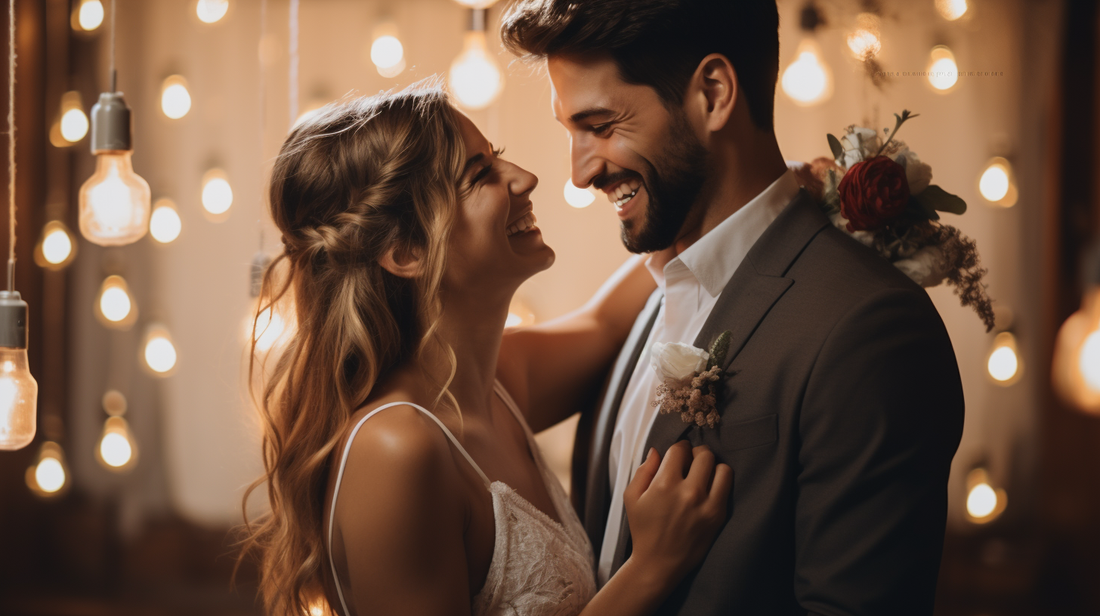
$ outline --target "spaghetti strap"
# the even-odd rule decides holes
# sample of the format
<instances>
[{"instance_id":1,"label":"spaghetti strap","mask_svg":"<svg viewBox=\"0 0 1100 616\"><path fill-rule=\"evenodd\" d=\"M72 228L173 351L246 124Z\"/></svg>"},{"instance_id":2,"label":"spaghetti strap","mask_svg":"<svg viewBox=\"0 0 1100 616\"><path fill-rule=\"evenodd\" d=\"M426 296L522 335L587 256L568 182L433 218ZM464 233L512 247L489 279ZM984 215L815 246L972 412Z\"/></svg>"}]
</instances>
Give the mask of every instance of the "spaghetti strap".
<instances>
[{"instance_id":1,"label":"spaghetti strap","mask_svg":"<svg viewBox=\"0 0 1100 616\"><path fill-rule=\"evenodd\" d=\"M478 474L486 487L491 487L491 482L449 429L443 424L441 420L428 410L416 404L409 402L393 402L381 406L373 410L360 419L353 428L347 440L341 457L330 507L329 526L327 536L328 553L335 587L345 616L350 616L338 577L332 553L332 537L337 500L342 479L352 443L358 431L366 421L381 411L395 406L406 405L414 408L426 415L438 425L451 442Z\"/></svg>"}]
</instances>

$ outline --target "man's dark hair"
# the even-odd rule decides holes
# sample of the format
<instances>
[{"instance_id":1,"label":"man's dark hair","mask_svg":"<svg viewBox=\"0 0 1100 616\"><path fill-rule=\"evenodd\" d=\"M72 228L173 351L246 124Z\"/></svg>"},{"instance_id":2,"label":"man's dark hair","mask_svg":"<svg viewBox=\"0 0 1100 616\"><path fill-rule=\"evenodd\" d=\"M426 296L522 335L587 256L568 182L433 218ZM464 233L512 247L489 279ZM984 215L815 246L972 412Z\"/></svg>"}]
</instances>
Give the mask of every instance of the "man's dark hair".
<instances>
[{"instance_id":1,"label":"man's dark hair","mask_svg":"<svg viewBox=\"0 0 1100 616\"><path fill-rule=\"evenodd\" d=\"M690 78L704 56L713 53L723 54L735 68L739 86L747 101L753 124L762 129L773 130L774 96L779 64L778 12L775 0L519 0L513 4L502 18L501 35L504 45L516 55L531 58L545 58L555 55L587 55L606 52L614 59L625 82L653 87L666 106L681 105Z\"/></svg>"}]
</instances>

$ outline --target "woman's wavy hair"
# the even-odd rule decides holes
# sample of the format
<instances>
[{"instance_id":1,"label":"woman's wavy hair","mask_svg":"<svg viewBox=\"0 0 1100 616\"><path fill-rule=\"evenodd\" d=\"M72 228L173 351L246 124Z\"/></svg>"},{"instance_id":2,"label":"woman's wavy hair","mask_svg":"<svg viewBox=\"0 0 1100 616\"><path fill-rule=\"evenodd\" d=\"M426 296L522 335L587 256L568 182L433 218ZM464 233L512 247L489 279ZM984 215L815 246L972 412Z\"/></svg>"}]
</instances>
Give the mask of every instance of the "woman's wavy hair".
<instances>
[{"instance_id":1,"label":"woman's wavy hair","mask_svg":"<svg viewBox=\"0 0 1100 616\"><path fill-rule=\"evenodd\" d=\"M348 100L329 106L290 133L274 164L270 186L270 209L286 249L265 271L257 314L292 303L297 329L268 367L253 343L249 364L253 395L262 422L264 475L250 486L244 500L257 488L266 487L270 512L244 524L241 555L259 556L260 588L268 613L277 616L305 616L321 597L333 595L324 564L328 548L323 540L323 508L333 450L345 435L351 415L364 404L377 382L395 367L415 360L429 345L438 344L451 359L453 379L454 353L437 335L446 244L459 199L465 152L457 113L440 88L420 83L404 91ZM416 253L422 266L414 280L395 276L380 266L379 258L389 249ZM446 389L449 381L439 384L437 404L445 395L457 413L457 405Z\"/></svg>"}]
</instances>

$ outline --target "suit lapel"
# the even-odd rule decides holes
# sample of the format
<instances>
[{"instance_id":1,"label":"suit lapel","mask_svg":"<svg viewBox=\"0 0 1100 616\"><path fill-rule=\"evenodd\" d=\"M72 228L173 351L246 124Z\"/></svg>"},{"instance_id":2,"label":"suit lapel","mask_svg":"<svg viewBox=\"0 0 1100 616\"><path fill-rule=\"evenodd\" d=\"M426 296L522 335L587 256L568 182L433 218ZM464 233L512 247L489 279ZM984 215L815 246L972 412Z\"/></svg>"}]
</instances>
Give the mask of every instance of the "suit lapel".
<instances>
[{"instance_id":1,"label":"suit lapel","mask_svg":"<svg viewBox=\"0 0 1100 616\"><path fill-rule=\"evenodd\" d=\"M610 485L608 464L611 442L617 417L625 391L657 317L663 295L656 290L651 296L636 321L614 365L606 392L597 413L590 442L593 449L589 459L584 510L584 525L595 549L599 551L606 528L609 506Z\"/></svg>"}]
</instances>

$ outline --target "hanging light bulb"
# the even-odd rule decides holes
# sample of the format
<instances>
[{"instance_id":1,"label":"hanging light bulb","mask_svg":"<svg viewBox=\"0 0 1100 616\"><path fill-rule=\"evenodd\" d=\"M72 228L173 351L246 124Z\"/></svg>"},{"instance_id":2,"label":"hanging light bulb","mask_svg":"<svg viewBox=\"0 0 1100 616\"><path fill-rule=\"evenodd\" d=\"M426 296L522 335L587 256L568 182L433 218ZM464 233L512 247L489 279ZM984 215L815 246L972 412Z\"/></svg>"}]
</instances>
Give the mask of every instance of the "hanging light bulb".
<instances>
[{"instance_id":1,"label":"hanging light bulb","mask_svg":"<svg viewBox=\"0 0 1100 616\"><path fill-rule=\"evenodd\" d=\"M89 129L89 121L83 110L81 95L78 91L70 91L63 95L61 101L61 116L59 124L59 128L62 138L69 143L76 143L85 137Z\"/></svg>"},{"instance_id":2,"label":"hanging light bulb","mask_svg":"<svg viewBox=\"0 0 1100 616\"><path fill-rule=\"evenodd\" d=\"M571 179L567 179L564 186L564 197L567 203L571 206L578 209L586 208L595 201L596 196L591 189L583 189L574 185Z\"/></svg>"},{"instance_id":3,"label":"hanging light bulb","mask_svg":"<svg viewBox=\"0 0 1100 616\"><path fill-rule=\"evenodd\" d=\"M185 78L179 75L171 75L162 82L161 91L161 110L169 119L179 119L185 116L191 108L192 101Z\"/></svg>"},{"instance_id":4,"label":"hanging light bulb","mask_svg":"<svg viewBox=\"0 0 1100 616\"><path fill-rule=\"evenodd\" d=\"M472 9L471 14L471 28L465 33L463 50L455 59L450 67L449 78L450 87L460 105L472 110L484 109L494 102L503 88L503 75L495 60L488 54L486 27L486 9Z\"/></svg>"},{"instance_id":5,"label":"hanging light bulb","mask_svg":"<svg viewBox=\"0 0 1100 616\"><path fill-rule=\"evenodd\" d=\"M229 8L229 4L228 0L197 0L196 5L196 13L199 19L204 23L211 24L220 21L226 14Z\"/></svg>"},{"instance_id":6,"label":"hanging light bulb","mask_svg":"<svg viewBox=\"0 0 1100 616\"><path fill-rule=\"evenodd\" d=\"M104 8L101 0L80 0L74 10L72 17L72 26L74 30L88 32L96 30L103 22L105 14Z\"/></svg>"},{"instance_id":7,"label":"hanging light bulb","mask_svg":"<svg viewBox=\"0 0 1100 616\"><path fill-rule=\"evenodd\" d=\"M801 14L801 22L802 38L795 52L793 61L783 70L780 82L782 90L792 101L801 106L811 106L826 101L832 94L832 78L831 71L823 59L822 50L814 33L824 23L820 12L814 1L809 1L803 8Z\"/></svg>"},{"instance_id":8,"label":"hanging light bulb","mask_svg":"<svg viewBox=\"0 0 1100 616\"><path fill-rule=\"evenodd\" d=\"M992 349L987 358L987 372L994 382L1003 386L1011 385L1018 381L1022 371L1022 363L1019 357L1015 336L1011 332L1005 331L1000 333L995 337Z\"/></svg>"},{"instance_id":9,"label":"hanging light bulb","mask_svg":"<svg viewBox=\"0 0 1100 616\"><path fill-rule=\"evenodd\" d=\"M103 325L112 329L127 330L136 322L138 313L137 306L124 278L117 275L110 275L103 280L94 305L94 312L97 319Z\"/></svg>"},{"instance_id":10,"label":"hanging light bulb","mask_svg":"<svg viewBox=\"0 0 1100 616\"><path fill-rule=\"evenodd\" d=\"M166 198L161 198L154 203L153 210L150 221L150 233L154 240L163 244L169 243L178 238L182 229L182 222L174 202Z\"/></svg>"},{"instance_id":11,"label":"hanging light bulb","mask_svg":"<svg viewBox=\"0 0 1100 616\"><path fill-rule=\"evenodd\" d=\"M471 9L486 9L495 4L497 0L455 0L458 4Z\"/></svg>"},{"instance_id":12,"label":"hanging light bulb","mask_svg":"<svg viewBox=\"0 0 1100 616\"><path fill-rule=\"evenodd\" d=\"M958 81L958 69L953 52L947 46L937 45L931 50L927 71L927 80L936 92L945 93L953 89Z\"/></svg>"},{"instance_id":13,"label":"hanging light bulb","mask_svg":"<svg viewBox=\"0 0 1100 616\"><path fill-rule=\"evenodd\" d=\"M80 211L79 219L81 233L91 242L105 246L115 246L133 243L145 234L151 211L151 193L148 183L133 171L131 159L131 113L119 92L101 93L99 100L92 110L92 152L96 157L96 171L82 186L79 193Z\"/></svg>"},{"instance_id":14,"label":"hanging light bulb","mask_svg":"<svg viewBox=\"0 0 1100 616\"><path fill-rule=\"evenodd\" d=\"M214 216L219 217L229 211L233 201L233 192L226 173L220 169L207 170L202 179L202 203L205 211ZM220 221L221 218L214 218Z\"/></svg>"},{"instance_id":15,"label":"hanging light bulb","mask_svg":"<svg viewBox=\"0 0 1100 616\"><path fill-rule=\"evenodd\" d=\"M58 443L51 441L44 441L34 462L27 470L25 478L28 486L32 492L41 497L48 498L56 497L66 492L69 485L69 472L63 451Z\"/></svg>"},{"instance_id":16,"label":"hanging light bulb","mask_svg":"<svg viewBox=\"0 0 1100 616\"><path fill-rule=\"evenodd\" d=\"M1003 489L993 487L987 473L984 468L976 468L969 473L967 479L967 493L966 506L968 519L975 524L983 524L993 521L1003 512L1007 504L1007 495Z\"/></svg>"},{"instance_id":17,"label":"hanging light bulb","mask_svg":"<svg viewBox=\"0 0 1100 616\"><path fill-rule=\"evenodd\" d=\"M34 257L36 264L43 268L55 271L63 269L74 260L76 252L76 239L66 225L61 220L54 220L49 222L44 226L42 234L35 248Z\"/></svg>"},{"instance_id":18,"label":"hanging light bulb","mask_svg":"<svg viewBox=\"0 0 1100 616\"><path fill-rule=\"evenodd\" d=\"M170 335L165 327L161 325L154 325L149 328L142 346L142 358L144 363L155 376L168 376L173 370L177 362L177 352Z\"/></svg>"},{"instance_id":19,"label":"hanging light bulb","mask_svg":"<svg viewBox=\"0 0 1100 616\"><path fill-rule=\"evenodd\" d=\"M957 20L965 15L969 8L967 0L936 0L935 5L938 12L945 20L952 21Z\"/></svg>"},{"instance_id":20,"label":"hanging light bulb","mask_svg":"<svg viewBox=\"0 0 1100 616\"><path fill-rule=\"evenodd\" d=\"M979 191L988 203L1006 208L1012 207L1016 203L1018 196L1012 164L1006 159L1002 157L994 157L988 163L979 180Z\"/></svg>"},{"instance_id":21,"label":"hanging light bulb","mask_svg":"<svg viewBox=\"0 0 1100 616\"><path fill-rule=\"evenodd\" d=\"M867 61L878 56L881 51L881 34L880 19L874 14L865 12L857 15L855 29L847 35L847 44L854 57L861 61Z\"/></svg>"},{"instance_id":22,"label":"hanging light bulb","mask_svg":"<svg viewBox=\"0 0 1100 616\"><path fill-rule=\"evenodd\" d=\"M128 472L136 465L138 450L136 442L129 428L127 420L120 416L111 416L106 419L101 437L95 450L97 460L109 470L116 472Z\"/></svg>"},{"instance_id":23,"label":"hanging light bulb","mask_svg":"<svg viewBox=\"0 0 1100 616\"><path fill-rule=\"evenodd\" d=\"M16 450L32 443L36 430L36 408L38 385L28 369L26 338L27 305L16 291L0 291L0 450Z\"/></svg>"},{"instance_id":24,"label":"hanging light bulb","mask_svg":"<svg viewBox=\"0 0 1100 616\"><path fill-rule=\"evenodd\" d=\"M1070 316L1062 325L1056 337L1052 366L1052 381L1055 390L1066 403L1085 412L1100 414L1100 246L1092 250L1085 264L1085 276L1086 286L1083 294L1081 308Z\"/></svg>"},{"instance_id":25,"label":"hanging light bulb","mask_svg":"<svg viewBox=\"0 0 1100 616\"><path fill-rule=\"evenodd\" d=\"M403 45L398 37L397 27L391 22L385 22L374 29L369 54L371 61L375 66L379 74L384 77L391 78L401 73L406 67Z\"/></svg>"}]
</instances>

